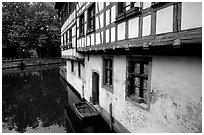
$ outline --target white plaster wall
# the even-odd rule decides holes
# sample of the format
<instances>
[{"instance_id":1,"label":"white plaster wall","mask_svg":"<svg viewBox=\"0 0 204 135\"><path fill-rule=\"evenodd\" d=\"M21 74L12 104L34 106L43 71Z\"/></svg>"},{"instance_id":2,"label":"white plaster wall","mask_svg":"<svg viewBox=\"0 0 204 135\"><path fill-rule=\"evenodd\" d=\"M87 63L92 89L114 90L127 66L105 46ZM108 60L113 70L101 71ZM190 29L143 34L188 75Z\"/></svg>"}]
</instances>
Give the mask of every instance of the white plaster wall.
<instances>
[{"instance_id":1,"label":"white plaster wall","mask_svg":"<svg viewBox=\"0 0 204 135\"><path fill-rule=\"evenodd\" d=\"M143 2L143 9L148 8L151 6L151 2Z\"/></svg>"},{"instance_id":2,"label":"white plaster wall","mask_svg":"<svg viewBox=\"0 0 204 135\"><path fill-rule=\"evenodd\" d=\"M110 34L109 33L110 29L107 29L106 32L106 43L110 42L109 41L109 38Z\"/></svg>"},{"instance_id":3,"label":"white plaster wall","mask_svg":"<svg viewBox=\"0 0 204 135\"><path fill-rule=\"evenodd\" d=\"M76 38L75 36L72 40L72 47L76 47Z\"/></svg>"},{"instance_id":4,"label":"white plaster wall","mask_svg":"<svg viewBox=\"0 0 204 135\"><path fill-rule=\"evenodd\" d=\"M84 13L84 22L88 21L87 20L87 13L88 15L87 11L87 9Z\"/></svg>"},{"instance_id":5,"label":"white plaster wall","mask_svg":"<svg viewBox=\"0 0 204 135\"><path fill-rule=\"evenodd\" d=\"M95 19L95 29L98 30L99 28L99 16L96 16Z\"/></svg>"},{"instance_id":6,"label":"white plaster wall","mask_svg":"<svg viewBox=\"0 0 204 135\"><path fill-rule=\"evenodd\" d=\"M124 89L125 85L124 81L125 67L125 58L121 58L119 57L114 59L114 96L112 96L113 108L113 114L115 118L119 121L128 129L132 132L146 132L144 133L153 132L202 132L202 80L202 62L201 58L192 57L188 57L164 56L153 56L152 67L152 77L151 81L152 87L151 104L150 111L144 110L136 106L129 102L125 101L124 97L125 95ZM115 79L118 78L119 80Z\"/></svg>"},{"instance_id":7,"label":"white plaster wall","mask_svg":"<svg viewBox=\"0 0 204 135\"><path fill-rule=\"evenodd\" d=\"M110 24L110 10L107 10L106 13L106 26Z\"/></svg>"},{"instance_id":8,"label":"white plaster wall","mask_svg":"<svg viewBox=\"0 0 204 135\"><path fill-rule=\"evenodd\" d=\"M118 30L117 37L118 35L118 40L122 40L125 39L125 22L121 23L118 25Z\"/></svg>"},{"instance_id":9,"label":"white plaster wall","mask_svg":"<svg viewBox=\"0 0 204 135\"><path fill-rule=\"evenodd\" d=\"M138 33L139 29L139 18L137 17L138 18L134 18L128 21L129 26L128 24L129 28L128 26L128 35L129 37L127 38L133 38L138 37L139 31Z\"/></svg>"},{"instance_id":10,"label":"white plaster wall","mask_svg":"<svg viewBox=\"0 0 204 135\"><path fill-rule=\"evenodd\" d=\"M202 3L200 2L183 2L182 5L182 13L181 24L181 28L182 30L194 28L198 27L202 27Z\"/></svg>"},{"instance_id":11,"label":"white plaster wall","mask_svg":"<svg viewBox=\"0 0 204 135\"><path fill-rule=\"evenodd\" d=\"M77 29L77 38L79 38L79 29ZM78 24L77 26L79 26Z\"/></svg>"},{"instance_id":12,"label":"white plaster wall","mask_svg":"<svg viewBox=\"0 0 204 135\"><path fill-rule=\"evenodd\" d=\"M115 22L116 14L115 9L116 11L116 6L112 6L114 7L111 7L111 23Z\"/></svg>"},{"instance_id":13,"label":"white plaster wall","mask_svg":"<svg viewBox=\"0 0 204 135\"><path fill-rule=\"evenodd\" d=\"M81 47L81 43L79 38L77 41L77 47Z\"/></svg>"},{"instance_id":14,"label":"white plaster wall","mask_svg":"<svg viewBox=\"0 0 204 135\"><path fill-rule=\"evenodd\" d=\"M96 36L96 44L100 44L100 33L97 33Z\"/></svg>"},{"instance_id":15,"label":"white plaster wall","mask_svg":"<svg viewBox=\"0 0 204 135\"><path fill-rule=\"evenodd\" d=\"M61 51L62 55L63 56L70 55L74 54L72 53L72 49L67 49L69 50L65 50Z\"/></svg>"},{"instance_id":16,"label":"white plaster wall","mask_svg":"<svg viewBox=\"0 0 204 135\"><path fill-rule=\"evenodd\" d=\"M84 34L86 34L87 30L87 23L85 23L84 26Z\"/></svg>"},{"instance_id":17,"label":"white plaster wall","mask_svg":"<svg viewBox=\"0 0 204 135\"><path fill-rule=\"evenodd\" d=\"M91 34L91 45L94 45L94 35L96 34Z\"/></svg>"},{"instance_id":18,"label":"white plaster wall","mask_svg":"<svg viewBox=\"0 0 204 135\"><path fill-rule=\"evenodd\" d=\"M108 6L110 3L111 2L106 2L106 6Z\"/></svg>"},{"instance_id":19,"label":"white plaster wall","mask_svg":"<svg viewBox=\"0 0 204 135\"><path fill-rule=\"evenodd\" d=\"M202 90L202 63L201 58L196 58L188 57L182 58L184 57L178 57L170 56L172 57L157 56L159 57L154 57L152 66L152 87L154 90L154 87L158 89L158 88L164 91L168 90L169 89L177 91L183 93L187 96L190 96L195 102L199 102L201 96Z\"/></svg>"},{"instance_id":20,"label":"white plaster wall","mask_svg":"<svg viewBox=\"0 0 204 135\"><path fill-rule=\"evenodd\" d=\"M78 63L76 62L74 62L74 72L71 72L71 61L69 60L65 61L67 62L67 80L80 94L81 96L82 94L82 77L81 79L78 75ZM81 68L83 71L82 67L81 65ZM84 73L82 72L81 72L82 74Z\"/></svg>"},{"instance_id":21,"label":"white plaster wall","mask_svg":"<svg viewBox=\"0 0 204 135\"><path fill-rule=\"evenodd\" d=\"M104 14L102 14L104 13L100 14L100 27L98 28L102 27L100 28L104 27Z\"/></svg>"},{"instance_id":22,"label":"white plaster wall","mask_svg":"<svg viewBox=\"0 0 204 135\"><path fill-rule=\"evenodd\" d=\"M158 10L156 14L157 14L156 17L156 34L166 33L169 32L173 32L173 6L169 6L169 7L159 10Z\"/></svg>"},{"instance_id":23,"label":"white plaster wall","mask_svg":"<svg viewBox=\"0 0 204 135\"><path fill-rule=\"evenodd\" d=\"M160 115L160 119L163 120L163 125L167 124L175 128L179 132L202 132L202 107L201 109L202 103L202 58L192 57L160 56L154 56L152 64L152 93L151 112L154 114Z\"/></svg>"},{"instance_id":24,"label":"white plaster wall","mask_svg":"<svg viewBox=\"0 0 204 135\"><path fill-rule=\"evenodd\" d=\"M111 42L114 42L115 40L115 27L112 27L111 30Z\"/></svg>"},{"instance_id":25,"label":"white plaster wall","mask_svg":"<svg viewBox=\"0 0 204 135\"><path fill-rule=\"evenodd\" d=\"M112 103L113 110L113 117L118 121L125 127L132 132L143 132L147 133L158 132L201 132L202 130L202 74L202 59L197 57L175 56L153 56L152 61L151 89L151 103L150 110L145 110L125 100L126 64L126 56L118 55L114 56L113 63L113 73L114 71L113 80L113 93L110 92L103 87L102 86L102 57L99 55L91 55L88 62L86 58L85 65L84 80L85 86L85 98L89 101L92 94L92 72L93 70L98 72L100 77L99 82L99 103L102 108L108 112L109 112L109 104Z\"/></svg>"},{"instance_id":26,"label":"white plaster wall","mask_svg":"<svg viewBox=\"0 0 204 135\"><path fill-rule=\"evenodd\" d=\"M87 42L87 46L91 46L90 45L91 38L89 34L87 37L86 35Z\"/></svg>"},{"instance_id":27,"label":"white plaster wall","mask_svg":"<svg viewBox=\"0 0 204 135\"><path fill-rule=\"evenodd\" d=\"M103 9L104 7L104 2L98 2L99 4L99 11Z\"/></svg>"},{"instance_id":28,"label":"white plaster wall","mask_svg":"<svg viewBox=\"0 0 204 135\"><path fill-rule=\"evenodd\" d=\"M85 63L85 68L84 77L85 89L84 94L85 92L85 99L88 101L90 101L90 97L92 97L92 71L94 70L99 72L99 77L100 75L99 82L99 91L100 91L99 95L101 95L101 79L102 71L101 73L102 67L102 59L100 55L91 55L89 56L89 60L88 62L86 58Z\"/></svg>"},{"instance_id":29,"label":"white plaster wall","mask_svg":"<svg viewBox=\"0 0 204 135\"><path fill-rule=\"evenodd\" d=\"M143 28L142 32L142 36L147 36L151 34L151 15L149 15L143 18L143 23L142 30Z\"/></svg>"}]
</instances>

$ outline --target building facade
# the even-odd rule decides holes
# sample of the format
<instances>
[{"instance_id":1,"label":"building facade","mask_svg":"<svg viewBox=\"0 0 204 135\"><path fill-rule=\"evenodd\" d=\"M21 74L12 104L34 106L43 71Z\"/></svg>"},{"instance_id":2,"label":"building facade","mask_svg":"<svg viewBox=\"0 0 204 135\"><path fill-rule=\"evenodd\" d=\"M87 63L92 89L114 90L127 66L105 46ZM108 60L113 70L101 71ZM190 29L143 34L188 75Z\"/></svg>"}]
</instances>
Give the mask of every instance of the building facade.
<instances>
[{"instance_id":1,"label":"building facade","mask_svg":"<svg viewBox=\"0 0 204 135\"><path fill-rule=\"evenodd\" d=\"M62 58L66 60L66 65L64 66L65 78L77 91L81 97L93 104L99 111L105 120L118 132L202 132L202 2L68 2L54 4L57 10L58 8L61 25L61 36Z\"/></svg>"}]
</instances>

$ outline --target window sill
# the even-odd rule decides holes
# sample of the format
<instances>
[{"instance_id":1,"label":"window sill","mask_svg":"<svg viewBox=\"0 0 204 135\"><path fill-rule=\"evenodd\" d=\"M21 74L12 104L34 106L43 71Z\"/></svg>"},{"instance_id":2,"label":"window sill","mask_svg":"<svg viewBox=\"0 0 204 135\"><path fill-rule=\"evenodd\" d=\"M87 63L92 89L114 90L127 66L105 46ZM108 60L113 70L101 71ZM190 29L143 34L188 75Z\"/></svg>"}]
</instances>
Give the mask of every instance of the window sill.
<instances>
[{"instance_id":1,"label":"window sill","mask_svg":"<svg viewBox=\"0 0 204 135\"><path fill-rule=\"evenodd\" d=\"M112 93L113 93L113 86L108 86L110 85L103 84L102 87L103 88Z\"/></svg>"},{"instance_id":2,"label":"window sill","mask_svg":"<svg viewBox=\"0 0 204 135\"><path fill-rule=\"evenodd\" d=\"M128 97L126 97L126 100L132 103L132 104L145 110L149 110L150 109L148 105L140 101L140 99Z\"/></svg>"}]
</instances>

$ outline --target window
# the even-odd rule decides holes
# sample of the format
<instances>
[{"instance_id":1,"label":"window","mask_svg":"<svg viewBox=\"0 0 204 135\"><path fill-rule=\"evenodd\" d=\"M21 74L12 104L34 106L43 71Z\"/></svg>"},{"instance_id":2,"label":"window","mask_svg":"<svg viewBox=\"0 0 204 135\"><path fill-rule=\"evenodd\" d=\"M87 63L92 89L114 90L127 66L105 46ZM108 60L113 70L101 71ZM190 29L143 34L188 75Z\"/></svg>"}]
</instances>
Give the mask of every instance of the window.
<instances>
[{"instance_id":1,"label":"window","mask_svg":"<svg viewBox=\"0 0 204 135\"><path fill-rule=\"evenodd\" d=\"M81 77L81 66L79 61L78 64L78 76Z\"/></svg>"},{"instance_id":2,"label":"window","mask_svg":"<svg viewBox=\"0 0 204 135\"><path fill-rule=\"evenodd\" d=\"M132 8L136 7L135 4L136 6L136 2L130 2L130 8Z\"/></svg>"},{"instance_id":3,"label":"window","mask_svg":"<svg viewBox=\"0 0 204 135\"><path fill-rule=\"evenodd\" d=\"M120 14L124 12L125 4L124 2L118 2L118 14Z\"/></svg>"},{"instance_id":4,"label":"window","mask_svg":"<svg viewBox=\"0 0 204 135\"><path fill-rule=\"evenodd\" d=\"M126 97L135 103L136 103L142 106L140 107L148 108L150 104L150 87L148 82L150 81L151 63L151 58L141 58L135 57L133 58L128 58L127 79L127 86Z\"/></svg>"},{"instance_id":5,"label":"window","mask_svg":"<svg viewBox=\"0 0 204 135\"><path fill-rule=\"evenodd\" d=\"M68 36L68 32L66 32L66 43L70 42L67 40L69 39Z\"/></svg>"},{"instance_id":6,"label":"window","mask_svg":"<svg viewBox=\"0 0 204 135\"><path fill-rule=\"evenodd\" d=\"M113 86L113 61L112 57L106 57L108 58L104 58L103 61L103 85L107 86L112 88Z\"/></svg>"},{"instance_id":7,"label":"window","mask_svg":"<svg viewBox=\"0 0 204 135\"><path fill-rule=\"evenodd\" d=\"M139 2L135 3L137 2L119 2L118 1L117 6L118 11L117 9L116 23L118 21L120 21L132 16L133 15L137 15L141 13L140 10L140 4Z\"/></svg>"},{"instance_id":8,"label":"window","mask_svg":"<svg viewBox=\"0 0 204 135\"><path fill-rule=\"evenodd\" d=\"M95 28L95 3L92 5L91 6L88 10L88 21L87 28L88 32L90 32L94 30Z\"/></svg>"},{"instance_id":9,"label":"window","mask_svg":"<svg viewBox=\"0 0 204 135\"><path fill-rule=\"evenodd\" d=\"M65 21L68 17L68 3L65 3Z\"/></svg>"},{"instance_id":10,"label":"window","mask_svg":"<svg viewBox=\"0 0 204 135\"><path fill-rule=\"evenodd\" d=\"M83 36L84 34L84 13L80 16L79 21L79 36Z\"/></svg>"},{"instance_id":11,"label":"window","mask_svg":"<svg viewBox=\"0 0 204 135\"><path fill-rule=\"evenodd\" d=\"M62 43L64 46L65 38L64 40L64 35L62 35Z\"/></svg>"},{"instance_id":12,"label":"window","mask_svg":"<svg viewBox=\"0 0 204 135\"><path fill-rule=\"evenodd\" d=\"M68 48L72 48L72 28L70 28L69 33L69 41Z\"/></svg>"},{"instance_id":13,"label":"window","mask_svg":"<svg viewBox=\"0 0 204 135\"><path fill-rule=\"evenodd\" d=\"M71 61L71 72L74 72L74 61Z\"/></svg>"}]
</instances>

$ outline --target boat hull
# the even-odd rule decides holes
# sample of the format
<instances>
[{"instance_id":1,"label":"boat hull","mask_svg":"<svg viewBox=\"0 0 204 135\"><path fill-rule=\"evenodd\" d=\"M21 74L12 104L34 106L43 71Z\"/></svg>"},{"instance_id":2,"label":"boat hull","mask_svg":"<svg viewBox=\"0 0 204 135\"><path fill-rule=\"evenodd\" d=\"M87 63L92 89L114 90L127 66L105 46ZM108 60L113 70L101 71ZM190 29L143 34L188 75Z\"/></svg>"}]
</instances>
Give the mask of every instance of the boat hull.
<instances>
[{"instance_id":1,"label":"boat hull","mask_svg":"<svg viewBox=\"0 0 204 135\"><path fill-rule=\"evenodd\" d=\"M98 110L95 109L91 104L86 101L78 103L73 103L73 108L76 114L79 118L80 120L84 121L88 121L96 119L98 116L99 118L100 112L99 114Z\"/></svg>"}]
</instances>

